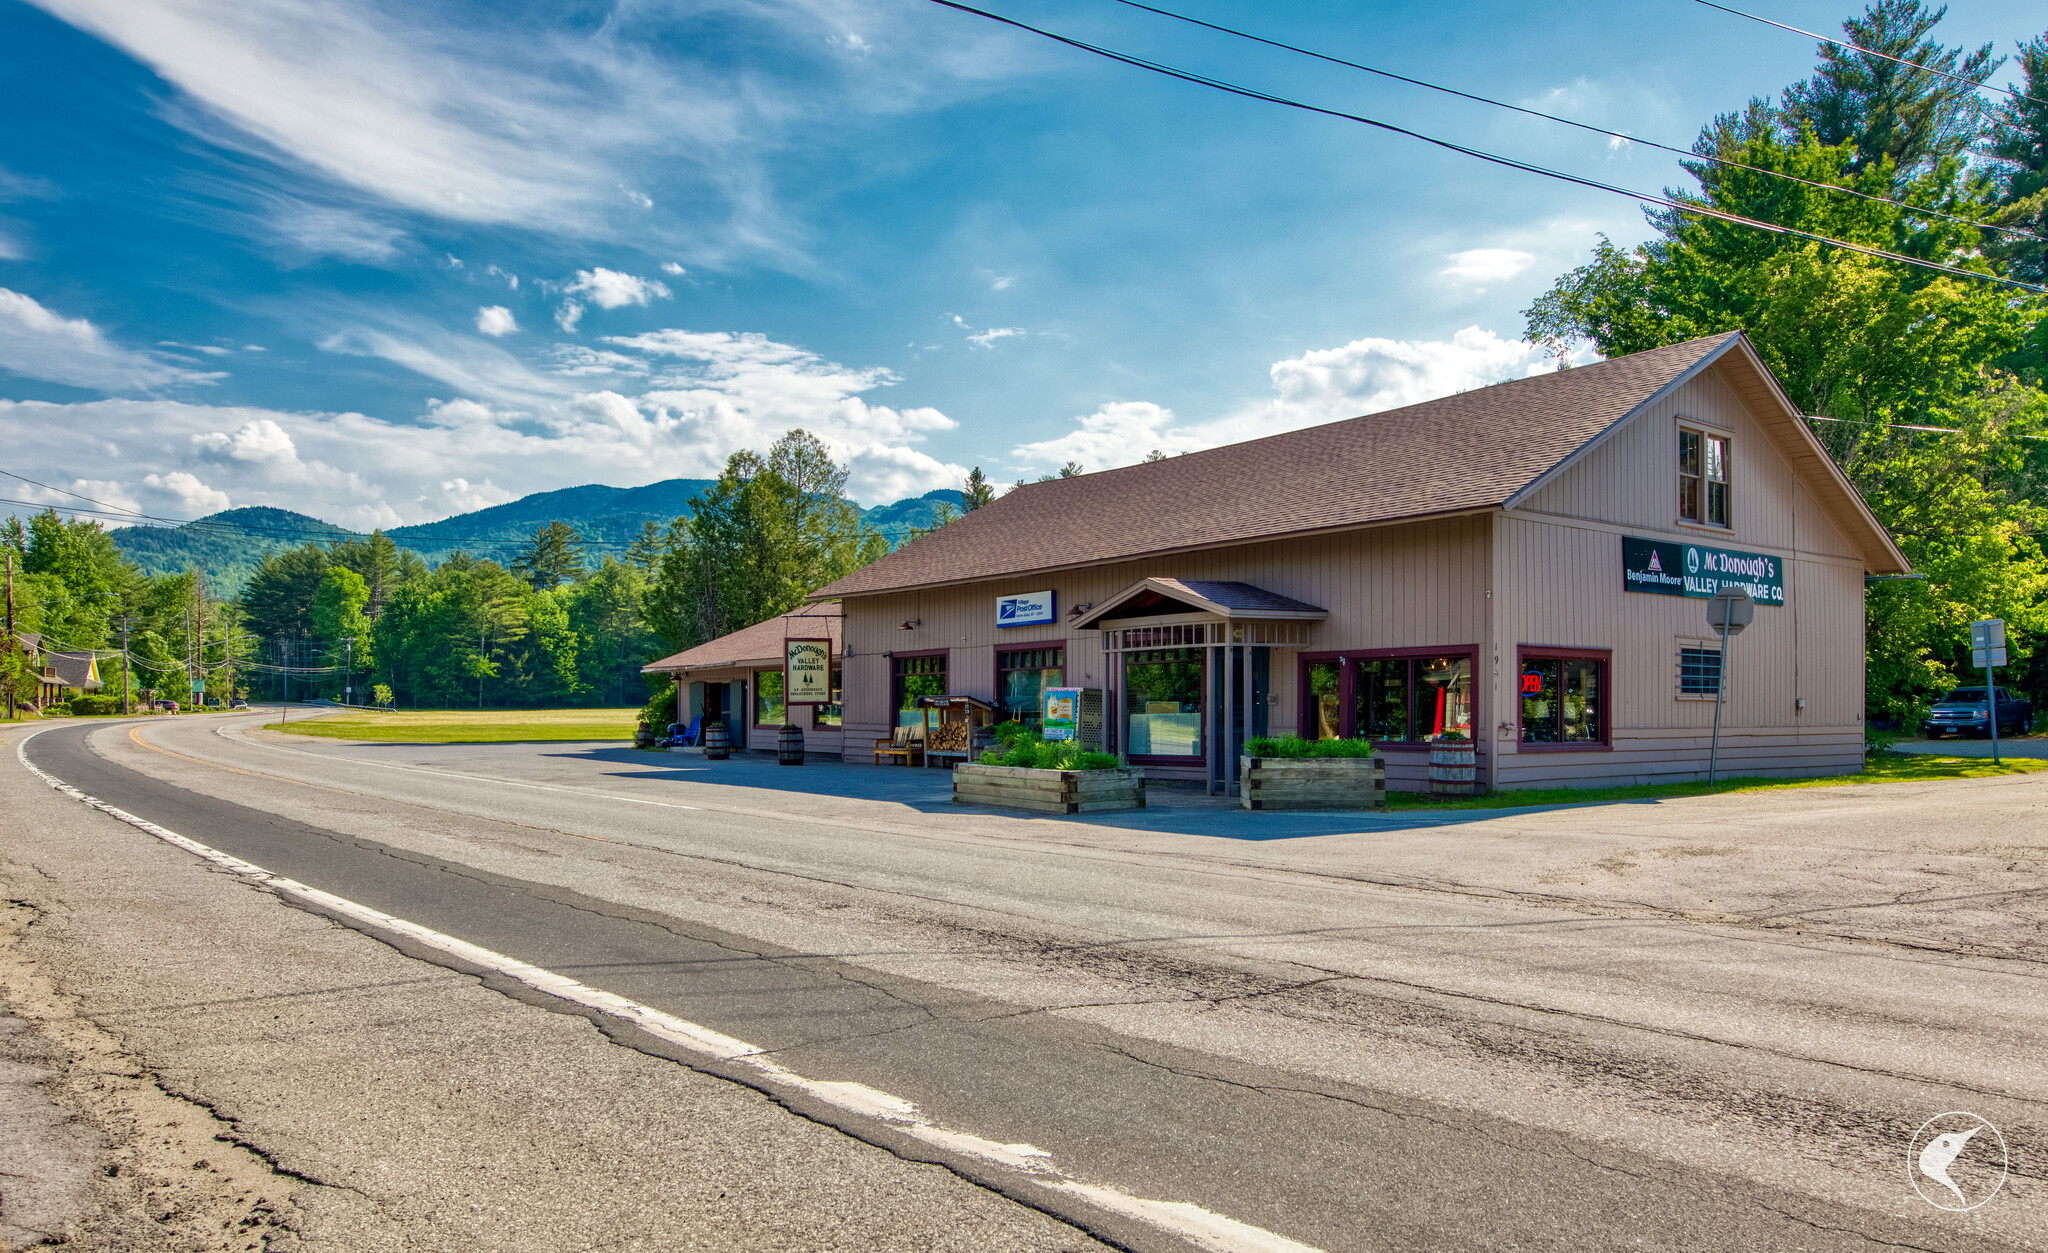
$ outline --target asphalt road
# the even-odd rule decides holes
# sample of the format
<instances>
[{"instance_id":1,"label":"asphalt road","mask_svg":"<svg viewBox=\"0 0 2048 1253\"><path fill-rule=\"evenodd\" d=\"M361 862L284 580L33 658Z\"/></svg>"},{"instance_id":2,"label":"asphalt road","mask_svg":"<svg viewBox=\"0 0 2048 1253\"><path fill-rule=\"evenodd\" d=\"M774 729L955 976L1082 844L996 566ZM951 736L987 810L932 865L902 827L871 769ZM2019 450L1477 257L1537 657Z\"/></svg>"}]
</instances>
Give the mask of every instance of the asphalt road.
<instances>
[{"instance_id":1,"label":"asphalt road","mask_svg":"<svg viewBox=\"0 0 2048 1253\"><path fill-rule=\"evenodd\" d=\"M256 732L255 720L196 719L47 730L27 743L30 763L105 803L296 882L747 1043L773 1062L716 1056L562 1000L345 909L327 913L402 955L357 937L325 959L453 970L463 998L497 994L514 1017L583 1012L603 1030L531 1043L523 1063L583 1073L588 1049L624 1051L715 1085L759 1118L751 1143L794 1137L789 1151L940 1165L897 1210L910 1247L1084 1247L1091 1238L1138 1249L1967 1249L2048 1247L2043 1182L2042 816L2048 780L1943 783L1418 821L1165 812L1097 823L1035 820L933 806L890 777L875 798L830 796L831 773L788 777L579 745L361 746ZM2012 1174L1995 1200L1964 1216L1932 1209L1908 1183L1906 1145L1923 1119L1956 1108L1988 1117L2012 1148ZM235 1132L314 1179L352 1179L353 1209L430 1211L435 1171L401 1184L276 1114L243 1113ZM224 1086L261 1111L323 1086L316 1068L271 1052L256 1079L225 1040L211 1052L187 1002L177 1020L186 1087ZM90 917L92 871L51 872L65 857L162 859L166 845L77 803L91 847L43 832L32 859L56 914ZM829 1213L840 1192L799 1171L756 1200L783 1220L773 1247L820 1247L855 1236ZM723 1229L642 1206L618 1238L682 1248ZM386 1108L325 1115L397 1162L438 1148L380 1127ZM506 1093L463 1112L469 1128L516 1130L532 1112ZM380 1033L357 1012L319 1022L326 1057ZM652 1120L683 1141L718 1130L653 1103L614 1117ZM443 1027L412 993L402 1034L430 1049ZM553 1186L572 1193L615 1162L569 1156ZM417 1102L452 1101L465 1073L458 1061L418 1087ZM119 961L73 975L86 1004ZM542 1187L497 1204L560 1210ZM195 894L257 892L217 872ZM513 1215L462 1230L531 1232ZM212 962L236 951L234 937L212 934Z\"/></svg>"}]
</instances>

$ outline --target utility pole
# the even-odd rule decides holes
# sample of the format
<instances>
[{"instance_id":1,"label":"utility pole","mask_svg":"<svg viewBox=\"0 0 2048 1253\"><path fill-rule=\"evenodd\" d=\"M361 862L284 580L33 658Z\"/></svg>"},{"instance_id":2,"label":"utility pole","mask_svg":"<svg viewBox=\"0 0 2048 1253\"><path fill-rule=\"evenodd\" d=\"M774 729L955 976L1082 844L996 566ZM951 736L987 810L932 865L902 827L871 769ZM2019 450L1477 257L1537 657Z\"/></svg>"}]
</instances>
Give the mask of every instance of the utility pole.
<instances>
[{"instance_id":1,"label":"utility pole","mask_svg":"<svg viewBox=\"0 0 2048 1253\"><path fill-rule=\"evenodd\" d=\"M344 706L352 704L352 650L353 638L347 636L344 640L345 652L345 667Z\"/></svg>"},{"instance_id":2,"label":"utility pole","mask_svg":"<svg viewBox=\"0 0 2048 1253\"><path fill-rule=\"evenodd\" d=\"M478 709L481 710L483 703L483 663L487 663L487 656L485 652L485 626L480 624L479 633L479 657L480 663L478 673Z\"/></svg>"},{"instance_id":3,"label":"utility pole","mask_svg":"<svg viewBox=\"0 0 2048 1253\"><path fill-rule=\"evenodd\" d=\"M6 553L6 623L8 656L12 657L18 646L15 628L12 552ZM10 678L8 685L8 716L11 723L17 714L14 680Z\"/></svg>"},{"instance_id":4,"label":"utility pole","mask_svg":"<svg viewBox=\"0 0 2048 1253\"><path fill-rule=\"evenodd\" d=\"M124 614L119 621L122 631L123 688L122 697L122 716L128 716L132 713L130 694L130 670L129 633L133 618Z\"/></svg>"}]
</instances>

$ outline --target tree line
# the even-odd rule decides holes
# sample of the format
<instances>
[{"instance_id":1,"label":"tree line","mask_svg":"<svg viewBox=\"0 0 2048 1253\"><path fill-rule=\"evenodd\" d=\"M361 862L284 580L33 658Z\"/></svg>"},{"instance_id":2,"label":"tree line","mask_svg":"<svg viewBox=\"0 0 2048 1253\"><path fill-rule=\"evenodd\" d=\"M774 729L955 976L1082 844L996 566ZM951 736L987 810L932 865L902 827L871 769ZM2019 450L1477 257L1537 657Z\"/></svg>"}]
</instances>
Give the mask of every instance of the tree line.
<instances>
[{"instance_id":1,"label":"tree line","mask_svg":"<svg viewBox=\"0 0 2048 1253\"><path fill-rule=\"evenodd\" d=\"M1681 209L1650 212L1655 237L1631 249L1600 239L1592 261L1564 275L1525 312L1528 338L1547 344L1563 360L1585 345L1614 357L1737 328L1745 331L1812 428L1923 577L1872 584L1867 600L1867 692L1872 716L1910 726L1933 696L1973 678L1967 624L1985 616L2008 620L2018 683L2039 697L2048 682L2040 643L2048 629L2048 564L2041 545L2048 477L2048 301L2023 285L2048 283L2048 33L2017 46L2011 92L1991 104L1980 90L2006 63L1989 43L1975 49L1944 45L1933 33L1947 11L1910 0L1884 0L1844 23L1846 47L1823 43L1811 77L1708 122L1683 164L1701 190L1667 193L1672 200L1971 272L1984 278L1944 273Z\"/></svg>"}]
</instances>

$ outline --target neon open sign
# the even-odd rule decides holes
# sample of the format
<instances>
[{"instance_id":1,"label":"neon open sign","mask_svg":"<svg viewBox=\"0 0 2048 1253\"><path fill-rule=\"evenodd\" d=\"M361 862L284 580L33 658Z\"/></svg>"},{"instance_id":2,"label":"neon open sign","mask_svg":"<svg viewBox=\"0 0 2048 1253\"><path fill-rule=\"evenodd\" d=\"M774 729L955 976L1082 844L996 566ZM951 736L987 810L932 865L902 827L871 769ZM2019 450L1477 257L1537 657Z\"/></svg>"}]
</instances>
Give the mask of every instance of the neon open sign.
<instances>
[{"instance_id":1,"label":"neon open sign","mask_svg":"<svg viewBox=\"0 0 2048 1253\"><path fill-rule=\"evenodd\" d=\"M1543 694L1543 674L1539 671L1528 671L1521 674L1521 695L1526 696L1533 696Z\"/></svg>"}]
</instances>

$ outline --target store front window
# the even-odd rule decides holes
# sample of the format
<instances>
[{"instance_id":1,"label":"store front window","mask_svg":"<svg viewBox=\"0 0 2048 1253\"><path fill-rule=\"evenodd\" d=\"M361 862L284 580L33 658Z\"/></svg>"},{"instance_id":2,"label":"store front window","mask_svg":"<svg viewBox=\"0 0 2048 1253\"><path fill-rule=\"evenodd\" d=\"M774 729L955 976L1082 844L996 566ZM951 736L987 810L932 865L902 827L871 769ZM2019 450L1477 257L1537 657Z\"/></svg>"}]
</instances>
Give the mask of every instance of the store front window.
<instances>
[{"instance_id":1,"label":"store front window","mask_svg":"<svg viewBox=\"0 0 2048 1253\"><path fill-rule=\"evenodd\" d=\"M1524 655L1520 669L1521 741L1526 744L1605 744L1605 659L1589 657L1548 657Z\"/></svg>"},{"instance_id":2,"label":"store front window","mask_svg":"<svg viewBox=\"0 0 2048 1253\"><path fill-rule=\"evenodd\" d=\"M1205 668L1202 649L1180 648L1125 653L1124 681L1128 732L1127 752L1131 757L1198 758L1202 755L1202 694Z\"/></svg>"},{"instance_id":3,"label":"store front window","mask_svg":"<svg viewBox=\"0 0 2048 1253\"><path fill-rule=\"evenodd\" d=\"M831 703L814 707L813 712L813 725L821 727L838 727L842 725L842 670L836 666L830 670Z\"/></svg>"},{"instance_id":4,"label":"store front window","mask_svg":"<svg viewBox=\"0 0 2048 1253\"><path fill-rule=\"evenodd\" d=\"M1308 706L1312 729L1306 738L1333 739L1342 737L1342 667L1339 661L1319 661L1307 663Z\"/></svg>"},{"instance_id":5,"label":"store front window","mask_svg":"<svg viewBox=\"0 0 2048 1253\"><path fill-rule=\"evenodd\" d=\"M1044 691L1064 684L1064 649L1059 647L997 652L997 689L1001 721L1014 721L1036 726L1042 722Z\"/></svg>"},{"instance_id":6,"label":"store front window","mask_svg":"<svg viewBox=\"0 0 2048 1253\"><path fill-rule=\"evenodd\" d=\"M754 675L755 697L755 724L762 726L780 726L785 722L784 675L780 670L774 671L756 671Z\"/></svg>"},{"instance_id":7,"label":"store front window","mask_svg":"<svg viewBox=\"0 0 2048 1253\"><path fill-rule=\"evenodd\" d=\"M947 654L940 654L892 657L892 687L897 726L923 725L923 713L916 708L915 701L920 696L948 695L947 674Z\"/></svg>"}]
</instances>

